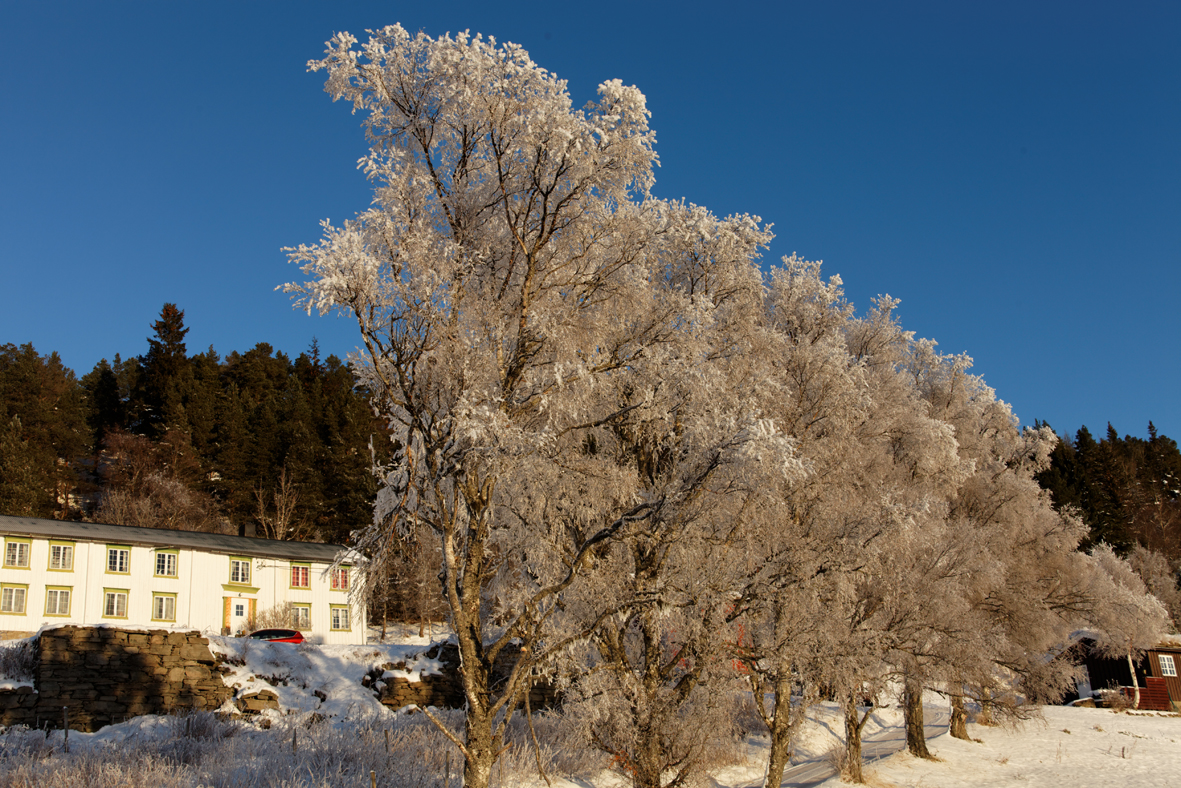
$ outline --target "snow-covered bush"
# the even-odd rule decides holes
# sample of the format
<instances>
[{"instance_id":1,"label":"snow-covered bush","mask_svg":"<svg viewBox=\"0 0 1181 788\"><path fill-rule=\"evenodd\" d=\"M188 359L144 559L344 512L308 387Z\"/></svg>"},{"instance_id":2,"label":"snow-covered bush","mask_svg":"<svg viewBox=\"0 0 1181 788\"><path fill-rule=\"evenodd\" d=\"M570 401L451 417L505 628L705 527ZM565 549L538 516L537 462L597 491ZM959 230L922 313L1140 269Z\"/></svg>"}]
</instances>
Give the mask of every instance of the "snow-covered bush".
<instances>
[{"instance_id":1,"label":"snow-covered bush","mask_svg":"<svg viewBox=\"0 0 1181 788\"><path fill-rule=\"evenodd\" d=\"M0 679L8 679L14 681L33 681L37 663L37 638L27 638L25 639L0 643Z\"/></svg>"}]
</instances>

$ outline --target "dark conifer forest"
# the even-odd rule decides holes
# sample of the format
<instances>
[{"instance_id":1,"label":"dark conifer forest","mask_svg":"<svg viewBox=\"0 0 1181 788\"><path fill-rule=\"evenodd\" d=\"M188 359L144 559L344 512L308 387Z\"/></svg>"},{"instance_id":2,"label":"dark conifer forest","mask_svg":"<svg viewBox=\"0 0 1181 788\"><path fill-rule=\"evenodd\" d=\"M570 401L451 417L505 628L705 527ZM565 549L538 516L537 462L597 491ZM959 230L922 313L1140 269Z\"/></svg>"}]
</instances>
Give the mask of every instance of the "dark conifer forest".
<instances>
[{"instance_id":1,"label":"dark conifer forest","mask_svg":"<svg viewBox=\"0 0 1181 788\"><path fill-rule=\"evenodd\" d=\"M1082 547L1087 548L1101 542L1109 544L1121 555L1129 555L1137 545L1164 555L1175 565L1181 561L1181 453L1175 440L1160 434L1150 421L1147 439L1126 435L1121 438L1109 422L1104 436L1098 441L1085 425L1072 437L1063 435L1051 456L1051 466L1036 477L1042 487L1050 492L1055 508L1072 510L1088 527L1089 535Z\"/></svg>"},{"instance_id":2,"label":"dark conifer forest","mask_svg":"<svg viewBox=\"0 0 1181 788\"><path fill-rule=\"evenodd\" d=\"M265 343L221 357L213 348L190 354L183 309L165 303L142 355L102 360L80 378L53 352L41 353L31 345L0 344L0 511L6 514L89 520L126 525L230 533L252 533L270 538L346 542L351 531L371 520L376 483L371 471L371 444L379 459L390 449L388 437L346 364L334 355L322 357L315 342L294 360Z\"/></svg>"}]
</instances>

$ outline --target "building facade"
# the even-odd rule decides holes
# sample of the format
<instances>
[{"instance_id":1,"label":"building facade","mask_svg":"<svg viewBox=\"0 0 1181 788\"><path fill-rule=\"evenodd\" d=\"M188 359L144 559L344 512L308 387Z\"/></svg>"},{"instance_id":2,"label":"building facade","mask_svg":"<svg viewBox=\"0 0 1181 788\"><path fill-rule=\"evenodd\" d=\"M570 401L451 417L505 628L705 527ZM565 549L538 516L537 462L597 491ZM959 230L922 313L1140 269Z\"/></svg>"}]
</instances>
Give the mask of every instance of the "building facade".
<instances>
[{"instance_id":1,"label":"building facade","mask_svg":"<svg viewBox=\"0 0 1181 788\"><path fill-rule=\"evenodd\" d=\"M103 624L141 628L172 627L200 630L216 634L238 634L250 631L260 612L283 609L290 628L301 630L306 638L317 643L364 643L366 614L356 587L360 579L356 563L340 545L280 541L236 536L4 516L0 515L3 552L0 564L0 629L28 633L50 623Z\"/></svg>"}]
</instances>

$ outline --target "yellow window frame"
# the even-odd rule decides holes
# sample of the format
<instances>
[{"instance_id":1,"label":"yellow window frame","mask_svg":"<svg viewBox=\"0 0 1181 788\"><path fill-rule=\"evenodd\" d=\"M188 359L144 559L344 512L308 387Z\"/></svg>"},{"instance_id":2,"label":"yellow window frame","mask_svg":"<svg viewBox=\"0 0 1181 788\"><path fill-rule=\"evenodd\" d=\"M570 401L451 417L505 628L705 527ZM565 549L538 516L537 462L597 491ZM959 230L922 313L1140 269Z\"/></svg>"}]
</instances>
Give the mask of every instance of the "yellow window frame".
<instances>
[{"instance_id":1,"label":"yellow window frame","mask_svg":"<svg viewBox=\"0 0 1181 788\"><path fill-rule=\"evenodd\" d=\"M72 610L72 604L74 600L73 591L73 587L69 586L55 586L51 585L46 587L46 592L44 614L47 617L67 618L71 616ZM50 597L50 592L54 591L61 593L63 591L69 594L66 613L50 613L48 601ZM54 570L57 571L67 571L65 570Z\"/></svg>"},{"instance_id":2,"label":"yellow window frame","mask_svg":"<svg viewBox=\"0 0 1181 788\"><path fill-rule=\"evenodd\" d=\"M10 537L5 537L5 541L3 559L3 568L9 569L30 570L32 561L32 538ZM24 565L8 563L8 547L10 544L19 545L24 544L27 549Z\"/></svg>"},{"instance_id":3,"label":"yellow window frame","mask_svg":"<svg viewBox=\"0 0 1181 788\"><path fill-rule=\"evenodd\" d=\"M76 542L60 540L50 540L47 561L47 571L54 572L73 572L77 556ZM70 568L53 568L53 553L55 547L70 549Z\"/></svg>"}]
</instances>

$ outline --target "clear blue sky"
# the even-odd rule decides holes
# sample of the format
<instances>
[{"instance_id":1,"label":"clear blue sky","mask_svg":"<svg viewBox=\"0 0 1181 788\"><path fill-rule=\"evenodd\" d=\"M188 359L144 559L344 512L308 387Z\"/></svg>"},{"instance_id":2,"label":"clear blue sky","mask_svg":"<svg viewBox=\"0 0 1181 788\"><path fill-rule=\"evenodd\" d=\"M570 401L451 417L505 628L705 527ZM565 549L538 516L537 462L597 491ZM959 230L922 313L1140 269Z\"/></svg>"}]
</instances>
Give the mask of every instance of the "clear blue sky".
<instances>
[{"instance_id":1,"label":"clear blue sky","mask_svg":"<svg viewBox=\"0 0 1181 788\"><path fill-rule=\"evenodd\" d=\"M1024 423L1045 419L1061 432L1087 426L1144 436L1148 420L1180 440L1178 340L1181 328L1181 3L1016 2L596 3L19 2L0 0L6 70L0 97L0 342L31 343L42 353L56 350L81 376L103 357L140 355L164 301L185 309L190 353L213 345L222 355L264 342L296 355L317 336L324 351L344 355L356 345L347 321L296 314L275 286L297 276L280 248L319 239L319 220L343 221L368 205L368 186L353 165L365 148L357 118L322 92L322 76L304 70L334 31L362 32L396 22L435 35L466 29L519 43L544 67L567 79L577 104L610 77L638 86L647 95L661 160L655 192L707 206L716 213L752 212L775 226L769 262L795 251L840 275L859 310L882 292L901 298L901 322L948 352L964 352Z\"/></svg>"}]
</instances>

